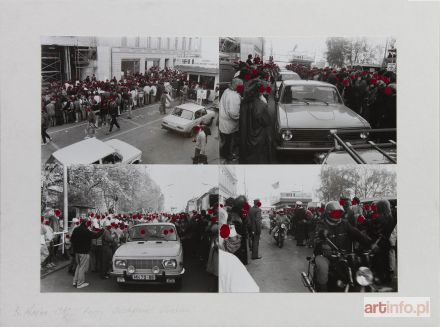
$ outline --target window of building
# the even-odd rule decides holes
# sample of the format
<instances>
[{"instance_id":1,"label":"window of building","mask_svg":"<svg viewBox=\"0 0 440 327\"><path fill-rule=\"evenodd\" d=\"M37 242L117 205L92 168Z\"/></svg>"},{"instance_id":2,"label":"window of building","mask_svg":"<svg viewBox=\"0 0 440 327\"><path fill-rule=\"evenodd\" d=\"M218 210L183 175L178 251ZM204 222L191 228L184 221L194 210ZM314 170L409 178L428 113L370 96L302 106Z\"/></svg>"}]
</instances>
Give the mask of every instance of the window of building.
<instances>
[{"instance_id":1,"label":"window of building","mask_svg":"<svg viewBox=\"0 0 440 327\"><path fill-rule=\"evenodd\" d=\"M140 59L122 59L121 62L121 72L125 73L124 74L124 76L134 75L135 73L139 73L140 67Z\"/></svg>"},{"instance_id":2,"label":"window of building","mask_svg":"<svg viewBox=\"0 0 440 327\"><path fill-rule=\"evenodd\" d=\"M192 48L191 49L192 45L192 38L190 37L188 41L188 50L191 50Z\"/></svg>"},{"instance_id":3,"label":"window of building","mask_svg":"<svg viewBox=\"0 0 440 327\"><path fill-rule=\"evenodd\" d=\"M170 46L171 42L169 36L167 39L167 49L170 49Z\"/></svg>"},{"instance_id":4,"label":"window of building","mask_svg":"<svg viewBox=\"0 0 440 327\"><path fill-rule=\"evenodd\" d=\"M175 37L174 45L174 49L176 49L177 51L178 47L178 37Z\"/></svg>"},{"instance_id":5,"label":"window of building","mask_svg":"<svg viewBox=\"0 0 440 327\"><path fill-rule=\"evenodd\" d=\"M183 37L182 42L182 50L186 50L186 37Z\"/></svg>"},{"instance_id":6,"label":"window of building","mask_svg":"<svg viewBox=\"0 0 440 327\"><path fill-rule=\"evenodd\" d=\"M162 48L162 39L163 38L159 37L157 39L157 48L160 49Z\"/></svg>"}]
</instances>

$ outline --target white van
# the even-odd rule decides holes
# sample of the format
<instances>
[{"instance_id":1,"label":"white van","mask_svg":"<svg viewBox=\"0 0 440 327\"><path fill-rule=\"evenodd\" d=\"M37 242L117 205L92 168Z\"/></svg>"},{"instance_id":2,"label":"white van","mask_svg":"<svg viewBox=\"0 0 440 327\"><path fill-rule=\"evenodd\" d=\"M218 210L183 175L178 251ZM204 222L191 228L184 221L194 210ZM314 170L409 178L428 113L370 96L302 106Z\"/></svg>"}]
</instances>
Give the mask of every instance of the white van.
<instances>
[{"instance_id":1,"label":"white van","mask_svg":"<svg viewBox=\"0 0 440 327\"><path fill-rule=\"evenodd\" d=\"M48 161L50 163L57 161L64 165L69 165L82 164L86 165L91 164L116 164L120 163L125 164L137 164L141 163L141 158L142 152L134 146L117 139L112 139L104 142L95 138L91 138L72 144L57 151L52 154Z\"/></svg>"}]
</instances>

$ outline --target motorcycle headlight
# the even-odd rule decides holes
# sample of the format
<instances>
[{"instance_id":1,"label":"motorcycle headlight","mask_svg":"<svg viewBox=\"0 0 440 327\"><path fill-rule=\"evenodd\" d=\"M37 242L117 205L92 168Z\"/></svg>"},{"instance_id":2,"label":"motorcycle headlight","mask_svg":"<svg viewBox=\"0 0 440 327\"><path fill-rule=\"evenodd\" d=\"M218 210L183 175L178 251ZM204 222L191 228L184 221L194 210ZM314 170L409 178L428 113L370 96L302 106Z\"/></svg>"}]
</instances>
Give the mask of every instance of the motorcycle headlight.
<instances>
[{"instance_id":1,"label":"motorcycle headlight","mask_svg":"<svg viewBox=\"0 0 440 327\"><path fill-rule=\"evenodd\" d=\"M367 267L360 267L356 273L356 280L359 285L364 286L368 286L372 284L373 280L373 274L371 270Z\"/></svg>"},{"instance_id":2,"label":"motorcycle headlight","mask_svg":"<svg viewBox=\"0 0 440 327\"><path fill-rule=\"evenodd\" d=\"M292 132L289 130L284 130L281 132L281 136L284 141L288 141L292 140L293 136Z\"/></svg>"},{"instance_id":3,"label":"motorcycle headlight","mask_svg":"<svg viewBox=\"0 0 440 327\"><path fill-rule=\"evenodd\" d=\"M286 228L285 224L281 224L281 228L285 229Z\"/></svg>"},{"instance_id":4,"label":"motorcycle headlight","mask_svg":"<svg viewBox=\"0 0 440 327\"><path fill-rule=\"evenodd\" d=\"M364 133L360 133L360 138L363 139L367 139L369 135L369 133L367 132L362 132Z\"/></svg>"},{"instance_id":5,"label":"motorcycle headlight","mask_svg":"<svg viewBox=\"0 0 440 327\"><path fill-rule=\"evenodd\" d=\"M165 260L163 261L163 265L165 269L175 269L177 266L177 261L174 259L170 259L172 260Z\"/></svg>"},{"instance_id":6,"label":"motorcycle headlight","mask_svg":"<svg viewBox=\"0 0 440 327\"><path fill-rule=\"evenodd\" d=\"M126 268L126 261L124 260L115 260L115 267L118 268Z\"/></svg>"}]
</instances>

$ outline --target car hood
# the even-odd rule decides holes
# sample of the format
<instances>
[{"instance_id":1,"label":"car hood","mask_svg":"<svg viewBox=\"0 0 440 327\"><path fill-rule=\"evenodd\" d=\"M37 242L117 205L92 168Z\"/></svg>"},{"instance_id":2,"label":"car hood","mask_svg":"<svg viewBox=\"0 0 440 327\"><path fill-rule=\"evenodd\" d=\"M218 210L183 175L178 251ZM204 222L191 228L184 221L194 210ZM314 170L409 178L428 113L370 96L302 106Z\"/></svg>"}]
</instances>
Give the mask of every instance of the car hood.
<instances>
[{"instance_id":1,"label":"car hood","mask_svg":"<svg viewBox=\"0 0 440 327\"><path fill-rule=\"evenodd\" d=\"M366 120L344 105L338 105L332 104L328 105L322 104L311 104L307 105L289 104L279 104L279 110L280 128L302 128L306 129L313 128L317 128L321 129L326 128L370 128L369 124Z\"/></svg>"},{"instance_id":2,"label":"car hood","mask_svg":"<svg viewBox=\"0 0 440 327\"><path fill-rule=\"evenodd\" d=\"M144 258L147 257L172 257L176 256L180 253L181 249L181 245L179 241L164 241L160 242L152 241L134 241L121 245L116 251L113 257L127 257L125 258L140 257Z\"/></svg>"},{"instance_id":3,"label":"car hood","mask_svg":"<svg viewBox=\"0 0 440 327\"><path fill-rule=\"evenodd\" d=\"M125 142L121 141L117 139L112 139L105 142L105 143L111 146L117 152L121 155L123 159L123 163L126 163L137 158L141 157L142 153L140 150L133 146Z\"/></svg>"},{"instance_id":4,"label":"car hood","mask_svg":"<svg viewBox=\"0 0 440 327\"><path fill-rule=\"evenodd\" d=\"M174 115L169 115L165 117L164 116L163 122L166 122L175 126L182 126L182 127L192 123L192 120L185 119Z\"/></svg>"}]
</instances>

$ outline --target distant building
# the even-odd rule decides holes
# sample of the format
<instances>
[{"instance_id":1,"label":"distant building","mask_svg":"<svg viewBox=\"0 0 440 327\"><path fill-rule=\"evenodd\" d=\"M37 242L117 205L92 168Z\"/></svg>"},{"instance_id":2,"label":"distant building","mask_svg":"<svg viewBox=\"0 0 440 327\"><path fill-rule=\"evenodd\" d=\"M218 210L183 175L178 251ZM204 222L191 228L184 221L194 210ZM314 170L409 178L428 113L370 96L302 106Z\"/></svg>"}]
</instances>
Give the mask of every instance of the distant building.
<instances>
[{"instance_id":1,"label":"distant building","mask_svg":"<svg viewBox=\"0 0 440 327\"><path fill-rule=\"evenodd\" d=\"M185 210L187 213L191 213L192 211L197 210L197 199L198 199L196 196L195 198L191 199L187 202L187 205Z\"/></svg>"},{"instance_id":2,"label":"distant building","mask_svg":"<svg viewBox=\"0 0 440 327\"><path fill-rule=\"evenodd\" d=\"M289 61L293 64L296 64L305 66L309 68L311 68L311 67L315 60L311 57L306 55L300 54L293 54L291 60Z\"/></svg>"},{"instance_id":3,"label":"distant building","mask_svg":"<svg viewBox=\"0 0 440 327\"><path fill-rule=\"evenodd\" d=\"M179 70L187 73L187 77L188 81L195 82L203 86L203 85L207 87L207 89L214 90L219 83L219 68L218 64L182 64L174 66ZM213 101L216 93L211 92L209 101Z\"/></svg>"},{"instance_id":4,"label":"distant building","mask_svg":"<svg viewBox=\"0 0 440 327\"><path fill-rule=\"evenodd\" d=\"M237 179L234 166L220 165L219 168L219 202L222 203L227 199L231 197L235 198L237 195L237 185L238 179Z\"/></svg>"},{"instance_id":5,"label":"distant building","mask_svg":"<svg viewBox=\"0 0 440 327\"><path fill-rule=\"evenodd\" d=\"M201 38L193 37L86 37L64 36L41 37L42 53L42 76L43 84L56 80L84 79L87 75L91 77L94 73L98 80L110 79L114 76L118 79L127 74L143 73L153 66L157 66L161 68L172 68L178 64L193 64L195 59L201 57Z\"/></svg>"},{"instance_id":6,"label":"distant building","mask_svg":"<svg viewBox=\"0 0 440 327\"><path fill-rule=\"evenodd\" d=\"M310 202L312 202L312 195L309 193L304 192L300 191L293 191L291 192L280 192L278 196L275 196L272 200L272 204L276 209L294 206L297 201L301 201L305 207Z\"/></svg>"},{"instance_id":7,"label":"distant building","mask_svg":"<svg viewBox=\"0 0 440 327\"><path fill-rule=\"evenodd\" d=\"M241 38L237 37L224 37L219 39L219 56L221 61L239 61L237 60L246 61L250 53L253 57L257 56L263 59L264 51L264 38L260 37L245 37Z\"/></svg>"}]
</instances>

